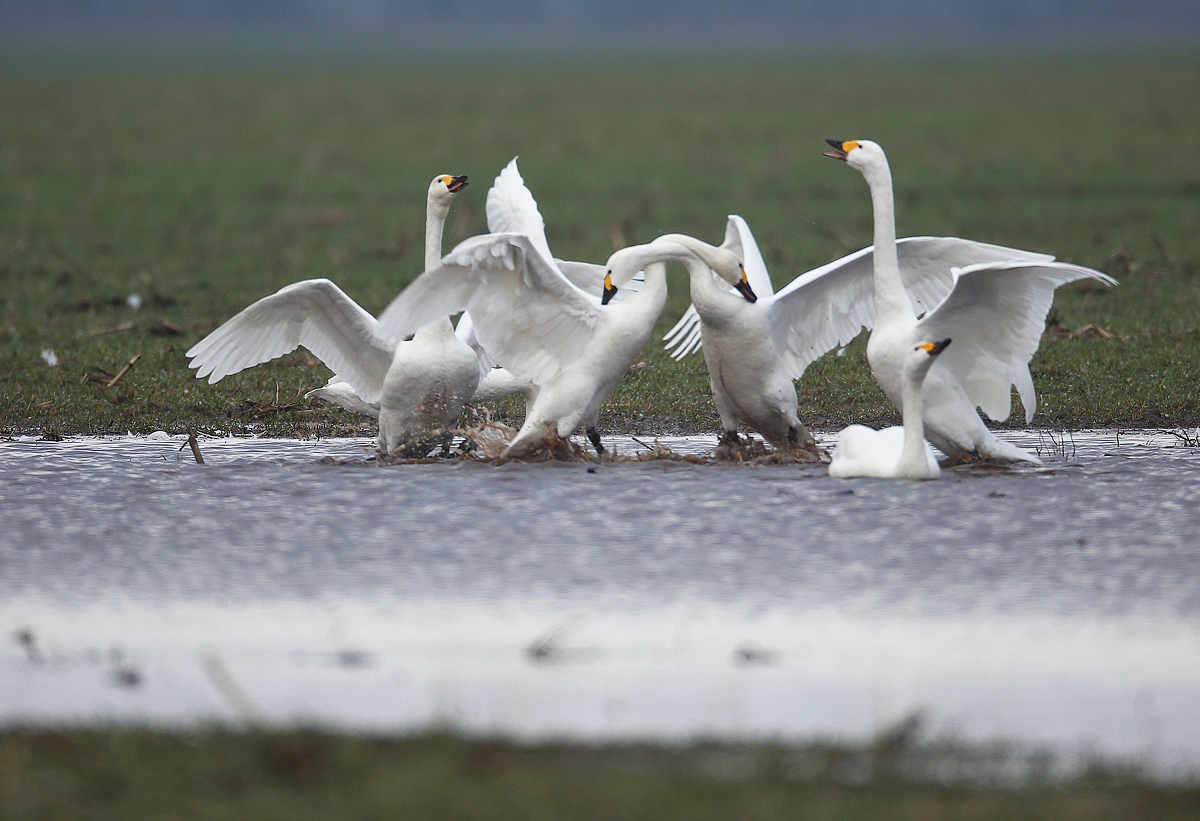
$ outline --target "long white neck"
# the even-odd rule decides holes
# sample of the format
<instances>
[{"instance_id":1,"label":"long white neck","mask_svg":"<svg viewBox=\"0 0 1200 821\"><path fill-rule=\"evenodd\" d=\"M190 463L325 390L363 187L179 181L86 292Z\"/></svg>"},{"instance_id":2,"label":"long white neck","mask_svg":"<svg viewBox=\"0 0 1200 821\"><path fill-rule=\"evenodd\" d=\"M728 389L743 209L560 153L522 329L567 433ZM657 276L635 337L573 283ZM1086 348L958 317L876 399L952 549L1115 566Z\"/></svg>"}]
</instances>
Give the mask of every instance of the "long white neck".
<instances>
[{"instance_id":1,"label":"long white neck","mask_svg":"<svg viewBox=\"0 0 1200 821\"><path fill-rule=\"evenodd\" d=\"M869 186L873 208L874 236L873 245L875 302L876 306L876 325L898 320L912 320L915 316L911 302L901 280L896 244L894 199L890 169L885 161L881 164L873 164L862 172Z\"/></svg>"},{"instance_id":2,"label":"long white neck","mask_svg":"<svg viewBox=\"0 0 1200 821\"><path fill-rule=\"evenodd\" d=\"M676 246L666 258L681 262L687 269L690 276L690 292L692 301L702 318L712 314L707 309L718 311L724 306L728 311L728 305L747 302L742 296L731 293L726 282L715 273L719 263L714 255L721 250L687 235L677 234L667 234L657 239L654 244L665 245L669 250L672 245Z\"/></svg>"},{"instance_id":3,"label":"long white neck","mask_svg":"<svg viewBox=\"0 0 1200 821\"><path fill-rule=\"evenodd\" d=\"M925 447L922 392L921 387L929 365L924 364L905 367L902 374L901 397L901 408L904 433L901 455L897 467L897 474L904 476L928 476L928 465Z\"/></svg>"},{"instance_id":4,"label":"long white neck","mask_svg":"<svg viewBox=\"0 0 1200 821\"><path fill-rule=\"evenodd\" d=\"M444 224L449 211L450 201L435 199L431 196L427 203L427 217L425 231L425 239L424 260L425 270L429 270L439 265L442 255ZM421 328L417 332L423 338L444 338L453 335L454 329L449 316Z\"/></svg>"}]
</instances>

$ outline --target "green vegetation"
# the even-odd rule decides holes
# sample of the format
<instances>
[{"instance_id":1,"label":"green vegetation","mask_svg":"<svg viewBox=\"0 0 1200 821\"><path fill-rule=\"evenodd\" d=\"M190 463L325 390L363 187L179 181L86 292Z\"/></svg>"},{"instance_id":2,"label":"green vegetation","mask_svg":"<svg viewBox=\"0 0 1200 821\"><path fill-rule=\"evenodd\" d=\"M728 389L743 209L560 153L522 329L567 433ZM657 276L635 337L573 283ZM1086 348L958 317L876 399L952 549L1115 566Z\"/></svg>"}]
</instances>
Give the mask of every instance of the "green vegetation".
<instances>
[{"instance_id":1,"label":"green vegetation","mask_svg":"<svg viewBox=\"0 0 1200 821\"><path fill-rule=\"evenodd\" d=\"M10 731L0 736L0 817L6 821L30 819L137 819L164 818L314 821L321 819L522 819L655 819L846 819L899 820L1052 819L1195 819L1200 813L1200 788L1159 784L1133 773L1094 767L1070 778L1054 778L1028 761L1019 784L971 775L978 760L968 751L872 747L699 744L668 748L643 745L522 745L500 740L468 740L443 734L401 738L359 738L314 731L258 732L207 731L173 734L147 730L113 729L84 731Z\"/></svg>"},{"instance_id":2,"label":"green vegetation","mask_svg":"<svg viewBox=\"0 0 1200 821\"><path fill-rule=\"evenodd\" d=\"M1196 425L1200 415L1200 62L1186 58L1079 59L1060 61L776 61L661 64L350 68L311 70L6 72L0 87L0 435L215 430L309 435L371 430L355 416L299 398L329 374L302 351L211 386L191 378L183 351L250 301L298 279L327 275L376 313L421 269L424 192L434 173L468 173L472 181L451 212L447 243L484 230L484 195L494 175L514 154L545 215L551 245L562 257L602 262L615 247L679 230L717 241L729 211L744 215L755 231L777 284L870 241L870 205L861 176L822 157L823 137L876 139L889 150L895 178L899 233L959 235L1043 252L1106 271L1122 281L1116 290L1074 285L1061 289L1033 373L1042 403L1035 423L1050 427ZM651 345L643 368L620 385L600 419L608 430L715 431L717 423L700 357L676 365ZM802 418L819 428L895 417L866 369L862 341L813 365L798 385ZM672 296L659 330L669 328L688 302L682 269L672 272ZM141 359L110 389L106 380L139 352ZM490 412L509 420L520 408L511 400ZM39 354L48 347L60 363L49 368Z\"/></svg>"}]
</instances>

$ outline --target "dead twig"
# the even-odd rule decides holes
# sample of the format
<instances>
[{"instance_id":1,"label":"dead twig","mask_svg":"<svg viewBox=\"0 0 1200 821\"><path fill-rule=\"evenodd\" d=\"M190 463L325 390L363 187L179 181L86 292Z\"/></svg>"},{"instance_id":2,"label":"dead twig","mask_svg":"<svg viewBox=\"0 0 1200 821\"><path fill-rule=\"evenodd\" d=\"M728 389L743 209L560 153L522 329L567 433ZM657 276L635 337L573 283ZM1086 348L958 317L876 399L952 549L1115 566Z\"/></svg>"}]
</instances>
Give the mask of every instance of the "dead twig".
<instances>
[{"instance_id":1,"label":"dead twig","mask_svg":"<svg viewBox=\"0 0 1200 821\"><path fill-rule=\"evenodd\" d=\"M142 351L133 356L129 362L104 386L107 388L112 388L121 380L132 367L142 356Z\"/></svg>"},{"instance_id":2,"label":"dead twig","mask_svg":"<svg viewBox=\"0 0 1200 821\"><path fill-rule=\"evenodd\" d=\"M195 434L189 425L186 429L188 435L188 439L185 445L190 446L192 453L197 464L203 465L204 461ZM178 450L182 450L183 446L182 444Z\"/></svg>"}]
</instances>

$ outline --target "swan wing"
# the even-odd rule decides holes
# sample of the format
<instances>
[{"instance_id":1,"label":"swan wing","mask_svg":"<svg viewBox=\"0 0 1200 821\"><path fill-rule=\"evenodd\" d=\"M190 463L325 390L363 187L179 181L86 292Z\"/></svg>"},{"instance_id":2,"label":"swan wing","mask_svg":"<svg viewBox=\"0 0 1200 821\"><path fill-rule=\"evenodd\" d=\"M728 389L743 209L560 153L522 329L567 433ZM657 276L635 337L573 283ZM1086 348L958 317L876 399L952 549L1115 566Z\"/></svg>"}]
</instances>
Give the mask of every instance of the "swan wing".
<instances>
[{"instance_id":1,"label":"swan wing","mask_svg":"<svg viewBox=\"0 0 1200 821\"><path fill-rule=\"evenodd\" d=\"M749 226L743 218L735 214L729 214L727 220L726 237L721 246L733 251L741 259L749 284L756 295L760 298L770 297L774 292L772 281L757 243Z\"/></svg>"},{"instance_id":2,"label":"swan wing","mask_svg":"<svg viewBox=\"0 0 1200 821\"><path fill-rule=\"evenodd\" d=\"M603 290L603 282L606 272L604 266L590 263L559 260L553 257L546 238L544 219L537 204L517 168L517 158L514 158L497 177L487 196L486 207L488 230L493 233L520 233L528 236L539 253L559 266L560 271L577 287L600 298ZM641 278L622 286L615 299L640 290Z\"/></svg>"},{"instance_id":3,"label":"swan wing","mask_svg":"<svg viewBox=\"0 0 1200 821\"><path fill-rule=\"evenodd\" d=\"M917 335L924 339L952 338L953 343L940 357L937 367L950 369L974 404L993 420L1004 421L1011 413L1011 387L1016 386L1025 410L1026 423L1032 420L1037 403L1028 366L1039 345L1056 287L1085 277L1115 286L1116 280L1094 269L1062 262L1013 260L976 264L954 269L954 285L950 293L918 323Z\"/></svg>"},{"instance_id":4,"label":"swan wing","mask_svg":"<svg viewBox=\"0 0 1200 821\"><path fill-rule=\"evenodd\" d=\"M255 302L223 324L186 352L198 378L207 377L210 384L246 368L271 360L304 346L346 382L367 403L379 402L385 376L392 362L394 346L379 334L376 320L330 280L321 278L297 282Z\"/></svg>"},{"instance_id":5,"label":"swan wing","mask_svg":"<svg viewBox=\"0 0 1200 821\"><path fill-rule=\"evenodd\" d=\"M463 311L455 328L455 336L473 350L477 357L481 380L496 366L494 358L490 355L478 340L475 333L474 324L469 313Z\"/></svg>"},{"instance_id":6,"label":"swan wing","mask_svg":"<svg viewBox=\"0 0 1200 821\"><path fill-rule=\"evenodd\" d=\"M488 234L466 239L445 256L438 266L423 273L392 302L380 317L380 334L398 340L432 320L462 310L469 311L477 339L498 364L539 386L554 381L585 346L607 308L571 283L553 264L538 253L532 240L523 234Z\"/></svg>"},{"instance_id":7,"label":"swan wing","mask_svg":"<svg viewBox=\"0 0 1200 821\"><path fill-rule=\"evenodd\" d=\"M486 197L486 215L489 233L520 233L529 237L534 247L547 260L553 259L545 234L545 224L535 199L525 184L517 165L515 156L496 178Z\"/></svg>"},{"instance_id":8,"label":"swan wing","mask_svg":"<svg viewBox=\"0 0 1200 821\"><path fill-rule=\"evenodd\" d=\"M848 344L863 328L871 329L874 323L873 246L869 246L797 277L780 291L769 306L777 343L794 378L798 378L811 362L836 346ZM1051 262L1055 259L1049 255L953 237L905 237L897 241L897 253L903 283L918 314L926 313L948 294L954 283L953 268L995 261Z\"/></svg>"}]
</instances>

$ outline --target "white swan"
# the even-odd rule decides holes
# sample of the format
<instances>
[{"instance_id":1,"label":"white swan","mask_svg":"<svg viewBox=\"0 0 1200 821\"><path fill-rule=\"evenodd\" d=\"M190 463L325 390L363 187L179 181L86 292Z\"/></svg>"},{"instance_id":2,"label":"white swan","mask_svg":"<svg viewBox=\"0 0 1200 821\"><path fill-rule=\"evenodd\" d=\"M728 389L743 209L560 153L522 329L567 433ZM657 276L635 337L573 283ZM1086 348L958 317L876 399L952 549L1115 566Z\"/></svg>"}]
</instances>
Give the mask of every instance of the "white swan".
<instances>
[{"instance_id":1,"label":"white swan","mask_svg":"<svg viewBox=\"0 0 1200 821\"><path fill-rule=\"evenodd\" d=\"M628 247L612 254L606 267L604 299L599 302L578 287L525 234L488 234L463 241L443 259L442 264L420 275L380 316L382 331L397 336L444 312L469 311L482 344L513 373L540 386L520 431L504 453L505 457L525 457L544 445L557 453L563 440L583 424L594 424L600 407L648 339L667 299L664 261L672 258L703 269L704 263L683 247L662 245ZM610 304L611 297L645 267L642 289ZM735 255L718 248L719 265L741 271ZM588 433L598 452L604 452L593 427Z\"/></svg>"},{"instance_id":2,"label":"white swan","mask_svg":"<svg viewBox=\"0 0 1200 821\"><path fill-rule=\"evenodd\" d=\"M864 327L870 330L874 322L873 247L869 246L800 275L776 294L751 228L740 215L729 215L723 248L736 243L750 285L759 298L757 309L771 314L771 334L782 342L782 354L794 379L799 379L807 365L833 348L847 344ZM924 312L938 303L953 286L952 268L984 262L1021 259L1032 262L1053 261L1054 256L954 237L915 236L897 239L897 254L903 283L918 312ZM664 337L664 345L676 361L699 349L701 342L701 322L693 304Z\"/></svg>"},{"instance_id":3,"label":"white swan","mask_svg":"<svg viewBox=\"0 0 1200 821\"><path fill-rule=\"evenodd\" d=\"M739 422L759 432L776 448L798 446L811 450L816 444L798 420L795 383L813 360L838 345L845 345L863 329L874 324L871 247L804 274L777 293L772 293L766 269L749 226L738 215L729 215L725 244L740 247L745 261L745 275L759 299L751 303L716 284L711 277L692 278L692 313L696 321L690 329L677 324L675 359L685 356L695 334L702 344L713 396L722 421L723 439L736 441ZM951 288L951 267L974 259L1017 258L1050 261L1052 257L955 238L915 237L901 243L908 283L920 305L931 306ZM676 234L678 240L703 256L703 249L713 247L694 238Z\"/></svg>"},{"instance_id":4,"label":"white swan","mask_svg":"<svg viewBox=\"0 0 1200 821\"><path fill-rule=\"evenodd\" d=\"M283 355L303 345L335 372L335 380L325 387L345 403L361 402L366 413L374 403L379 409L379 449L386 454L423 455L440 442L444 445L465 401L472 395L480 379L480 355L456 336L447 314L433 319L418 329L411 340L397 343L380 334L376 320L329 280L321 278L294 283L250 305L187 351L198 377L215 383L225 376ZM445 216L456 193L466 184L466 177L438 176L431 182L428 197L426 236L426 262L438 262Z\"/></svg>"},{"instance_id":5,"label":"white swan","mask_svg":"<svg viewBox=\"0 0 1200 821\"><path fill-rule=\"evenodd\" d=\"M774 315L757 297L747 270L722 271L713 255L718 248L687 235L667 233L651 243L683 246L707 265L691 267L690 288L693 308L697 311L704 355L714 402L721 420L723 445L738 442L738 426L741 422L759 433L776 449L807 451L812 458L819 458L815 440L798 418L796 393L793 383L792 369L785 364L780 335L772 326ZM738 273L742 278L732 292L727 285ZM724 282L719 282L713 273L719 273Z\"/></svg>"},{"instance_id":6,"label":"white swan","mask_svg":"<svg viewBox=\"0 0 1200 821\"><path fill-rule=\"evenodd\" d=\"M941 357L942 365L928 376L922 386L926 437L951 458L1041 462L1037 457L993 435L974 408L979 407L991 418L1002 422L1011 412L1011 389L1015 384L1030 422L1037 403L1028 365L1039 344L1056 287L1085 277L1116 285L1113 278L1089 268L1055 261L999 260L954 268L952 290L919 320L902 282L896 248L894 208L890 170L883 150L874 141L829 141L836 150L825 156L845 161L864 175L870 190L874 213L874 254L875 326L868 341L867 355L873 374L889 399L903 411L902 379L903 359L921 339L954 338L954 350Z\"/></svg>"},{"instance_id":7,"label":"white swan","mask_svg":"<svg viewBox=\"0 0 1200 821\"><path fill-rule=\"evenodd\" d=\"M940 474L939 465L924 436L921 386L938 355L951 343L949 338L936 343L927 342L917 345L904 358L902 369L903 425L877 430L860 425L851 425L840 431L828 470L830 475L841 478L862 477L934 479Z\"/></svg>"}]
</instances>

